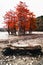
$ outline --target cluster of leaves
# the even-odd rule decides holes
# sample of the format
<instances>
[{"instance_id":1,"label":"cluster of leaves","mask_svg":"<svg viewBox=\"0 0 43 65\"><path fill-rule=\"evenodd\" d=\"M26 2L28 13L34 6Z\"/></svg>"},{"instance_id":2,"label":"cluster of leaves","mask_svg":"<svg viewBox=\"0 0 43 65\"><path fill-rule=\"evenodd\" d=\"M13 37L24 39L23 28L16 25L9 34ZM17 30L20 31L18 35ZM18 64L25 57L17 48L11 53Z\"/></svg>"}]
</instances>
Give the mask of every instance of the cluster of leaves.
<instances>
[{"instance_id":1,"label":"cluster of leaves","mask_svg":"<svg viewBox=\"0 0 43 65\"><path fill-rule=\"evenodd\" d=\"M7 28L10 29L16 29L17 30L21 28L27 30L25 31L35 30L36 26L36 22L35 21L36 19L34 14L32 13L34 12L30 12L30 9L29 11L25 3L20 1L18 5L16 7L16 11L13 11L11 10L7 12L6 13L4 17L5 23Z\"/></svg>"}]
</instances>

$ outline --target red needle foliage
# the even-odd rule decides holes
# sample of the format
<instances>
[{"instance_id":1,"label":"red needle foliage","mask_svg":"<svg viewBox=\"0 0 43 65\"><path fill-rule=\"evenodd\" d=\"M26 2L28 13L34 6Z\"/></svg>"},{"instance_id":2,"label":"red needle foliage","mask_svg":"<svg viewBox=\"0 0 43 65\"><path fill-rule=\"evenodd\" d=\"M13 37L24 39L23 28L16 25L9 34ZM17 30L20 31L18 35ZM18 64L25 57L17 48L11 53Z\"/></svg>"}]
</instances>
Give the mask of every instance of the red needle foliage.
<instances>
[{"instance_id":1,"label":"red needle foliage","mask_svg":"<svg viewBox=\"0 0 43 65\"><path fill-rule=\"evenodd\" d=\"M17 5L16 9L18 20L20 23L22 28L26 27L25 28L25 30L28 30L26 31L30 30L34 30L36 28L36 24L35 19L36 21L35 16L32 12L30 12L25 4L26 3L20 2L19 5ZM19 26L20 28L20 25Z\"/></svg>"},{"instance_id":2,"label":"red needle foliage","mask_svg":"<svg viewBox=\"0 0 43 65\"><path fill-rule=\"evenodd\" d=\"M31 31L36 29L36 24L35 19L36 21L35 15L31 12L30 11L27 7L26 4L20 1L18 5L16 7L16 11L13 11L11 10L7 12L6 13L4 17L6 26L8 27L6 28L13 29L11 30L16 29L17 30L21 28L24 29L26 30L24 31Z\"/></svg>"},{"instance_id":3,"label":"red needle foliage","mask_svg":"<svg viewBox=\"0 0 43 65\"><path fill-rule=\"evenodd\" d=\"M14 29L16 26L16 22L18 22L18 20L15 12L11 10L7 12L6 13L4 17L6 26L6 27L10 29Z\"/></svg>"}]
</instances>

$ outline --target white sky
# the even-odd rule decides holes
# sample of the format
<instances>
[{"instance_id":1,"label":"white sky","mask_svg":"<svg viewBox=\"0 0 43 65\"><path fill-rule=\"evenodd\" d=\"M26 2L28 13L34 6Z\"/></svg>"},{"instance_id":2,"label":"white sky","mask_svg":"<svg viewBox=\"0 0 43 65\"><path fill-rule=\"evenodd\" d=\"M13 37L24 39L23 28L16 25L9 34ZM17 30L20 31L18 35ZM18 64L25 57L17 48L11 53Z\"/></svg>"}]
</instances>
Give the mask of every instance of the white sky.
<instances>
[{"instance_id":1,"label":"white sky","mask_svg":"<svg viewBox=\"0 0 43 65\"><path fill-rule=\"evenodd\" d=\"M8 12L10 9L14 10L14 6L15 6L20 2L18 1L26 2L26 4L30 10L30 11L35 12L33 13L37 16L35 17L43 15L43 0L0 0L0 27L3 27L4 26L3 22L3 20L4 22L3 17L7 10Z\"/></svg>"}]
</instances>

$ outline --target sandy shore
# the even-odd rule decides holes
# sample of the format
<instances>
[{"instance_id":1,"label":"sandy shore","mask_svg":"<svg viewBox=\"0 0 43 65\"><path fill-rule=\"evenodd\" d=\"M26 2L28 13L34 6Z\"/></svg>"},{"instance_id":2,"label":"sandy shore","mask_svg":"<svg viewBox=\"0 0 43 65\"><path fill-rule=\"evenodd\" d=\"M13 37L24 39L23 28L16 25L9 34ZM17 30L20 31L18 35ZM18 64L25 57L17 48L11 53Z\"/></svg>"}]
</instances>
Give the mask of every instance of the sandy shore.
<instances>
[{"instance_id":1,"label":"sandy shore","mask_svg":"<svg viewBox=\"0 0 43 65\"><path fill-rule=\"evenodd\" d=\"M41 45L42 49L43 52L43 34L39 34L37 35L38 34L32 35L22 36L15 36L11 35L13 36L10 35L7 40L2 40L4 39L0 40L0 65L43 65L43 55L38 54L37 56L37 52L35 56L29 54L31 53L27 52L26 51L26 56L25 54L23 55L24 52L21 53L20 51L21 56L20 54L19 56L19 53L15 53L17 54L13 53L15 54L13 55L4 56L2 52L3 50L3 48L7 47L8 44L11 44L16 42L20 42L27 43L27 42L32 43L39 43ZM11 52L10 51L10 53L11 53Z\"/></svg>"},{"instance_id":2,"label":"sandy shore","mask_svg":"<svg viewBox=\"0 0 43 65\"><path fill-rule=\"evenodd\" d=\"M19 36L10 35L8 38L9 39L0 39L0 49L2 47L3 48L10 44L14 43L17 44L15 43L19 44L17 43L24 44L32 44L30 45L36 44L40 44L43 49L43 34L33 34L31 35Z\"/></svg>"}]
</instances>

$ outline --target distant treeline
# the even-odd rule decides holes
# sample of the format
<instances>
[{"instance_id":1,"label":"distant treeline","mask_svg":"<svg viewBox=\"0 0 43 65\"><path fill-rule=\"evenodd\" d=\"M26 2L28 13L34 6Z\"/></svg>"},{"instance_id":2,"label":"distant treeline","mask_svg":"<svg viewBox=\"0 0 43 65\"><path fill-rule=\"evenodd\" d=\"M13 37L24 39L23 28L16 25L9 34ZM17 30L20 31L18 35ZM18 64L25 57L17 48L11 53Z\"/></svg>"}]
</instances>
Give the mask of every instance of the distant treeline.
<instances>
[{"instance_id":1,"label":"distant treeline","mask_svg":"<svg viewBox=\"0 0 43 65\"><path fill-rule=\"evenodd\" d=\"M1 33L2 32L6 32L7 30L7 28L0 28Z\"/></svg>"},{"instance_id":2,"label":"distant treeline","mask_svg":"<svg viewBox=\"0 0 43 65\"><path fill-rule=\"evenodd\" d=\"M36 24L37 26L36 31L43 31L43 16L40 16L36 18Z\"/></svg>"}]
</instances>

